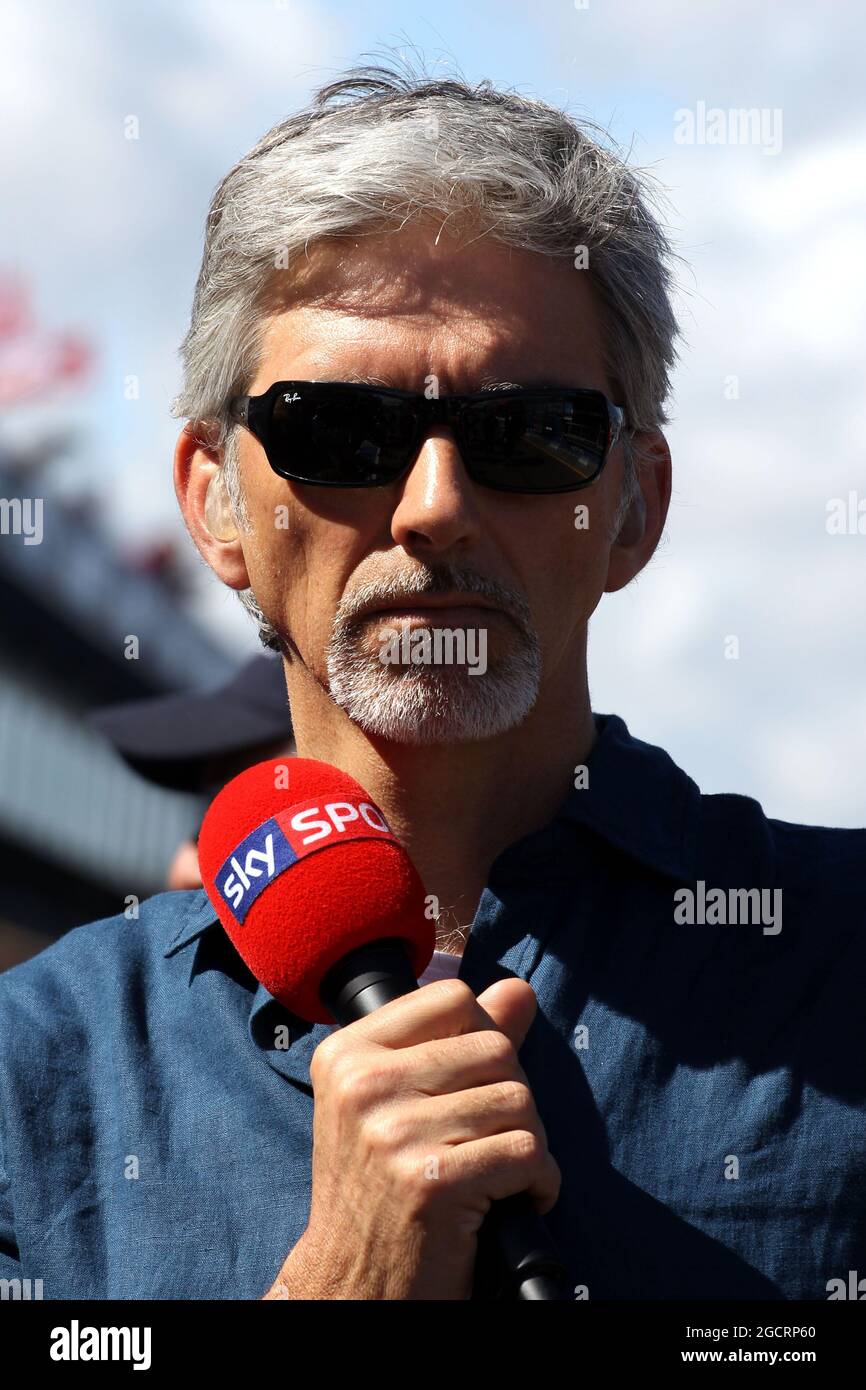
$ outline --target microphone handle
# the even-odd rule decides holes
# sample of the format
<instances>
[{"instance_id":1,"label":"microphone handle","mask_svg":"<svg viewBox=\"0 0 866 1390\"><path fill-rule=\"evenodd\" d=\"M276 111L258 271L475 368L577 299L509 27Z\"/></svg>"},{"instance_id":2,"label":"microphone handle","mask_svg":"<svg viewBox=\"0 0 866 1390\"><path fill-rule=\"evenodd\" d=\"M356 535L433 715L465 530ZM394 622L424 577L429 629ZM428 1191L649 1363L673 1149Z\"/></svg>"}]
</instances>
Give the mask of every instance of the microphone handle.
<instances>
[{"instance_id":1,"label":"microphone handle","mask_svg":"<svg viewBox=\"0 0 866 1390\"><path fill-rule=\"evenodd\" d=\"M523 1192L494 1202L484 1222L495 1242L505 1273L507 1295L518 1300L571 1301L570 1281L543 1220L536 1210L528 1193ZM383 1005L419 988L406 945L396 937L368 944L347 954L326 974L320 989L321 999L339 1026L345 1026L371 1013Z\"/></svg>"}]
</instances>

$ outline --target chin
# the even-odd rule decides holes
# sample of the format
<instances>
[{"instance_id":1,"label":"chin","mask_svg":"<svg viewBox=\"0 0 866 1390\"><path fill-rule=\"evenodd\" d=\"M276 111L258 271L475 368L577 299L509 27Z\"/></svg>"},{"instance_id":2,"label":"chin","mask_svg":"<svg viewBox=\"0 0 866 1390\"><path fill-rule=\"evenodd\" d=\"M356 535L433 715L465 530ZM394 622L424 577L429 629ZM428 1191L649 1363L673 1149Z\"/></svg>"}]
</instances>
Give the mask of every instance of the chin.
<instances>
[{"instance_id":1,"label":"chin","mask_svg":"<svg viewBox=\"0 0 866 1390\"><path fill-rule=\"evenodd\" d=\"M521 725L536 703L539 685L537 668L516 662L500 673L489 671L477 678L462 672L403 672L398 676L361 664L344 671L330 670L330 696L367 735L401 745L424 747L472 743L497 737Z\"/></svg>"}]
</instances>

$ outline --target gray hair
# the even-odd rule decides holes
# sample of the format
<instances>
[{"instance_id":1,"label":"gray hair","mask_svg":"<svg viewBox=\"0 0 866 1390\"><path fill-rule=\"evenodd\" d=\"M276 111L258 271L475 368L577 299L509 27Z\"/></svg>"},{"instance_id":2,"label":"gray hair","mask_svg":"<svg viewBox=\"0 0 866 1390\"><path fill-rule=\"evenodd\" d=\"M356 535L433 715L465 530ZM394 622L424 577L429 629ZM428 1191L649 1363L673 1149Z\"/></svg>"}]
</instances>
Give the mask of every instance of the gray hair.
<instances>
[{"instance_id":1,"label":"gray hair","mask_svg":"<svg viewBox=\"0 0 866 1390\"><path fill-rule=\"evenodd\" d=\"M376 232L430 214L479 226L493 239L516 248L573 261L580 253L600 306L605 367L627 419L625 487L616 524L620 524L637 490L635 434L664 425L678 329L672 306L672 247L651 205L660 196L650 175L629 165L601 126L483 81L473 86L461 76L431 77L402 56L389 66L357 66L317 91L309 108L277 124L223 177L207 214L203 257L194 295L190 326L182 344L183 388L172 404L172 414L203 426L203 438L222 455L225 481L240 526L248 523L237 472L236 426L227 412L231 395L243 393L257 371L262 320L273 284L304 257L309 244L325 237ZM262 643L274 647L277 638L248 589L240 598L259 624Z\"/></svg>"}]
</instances>

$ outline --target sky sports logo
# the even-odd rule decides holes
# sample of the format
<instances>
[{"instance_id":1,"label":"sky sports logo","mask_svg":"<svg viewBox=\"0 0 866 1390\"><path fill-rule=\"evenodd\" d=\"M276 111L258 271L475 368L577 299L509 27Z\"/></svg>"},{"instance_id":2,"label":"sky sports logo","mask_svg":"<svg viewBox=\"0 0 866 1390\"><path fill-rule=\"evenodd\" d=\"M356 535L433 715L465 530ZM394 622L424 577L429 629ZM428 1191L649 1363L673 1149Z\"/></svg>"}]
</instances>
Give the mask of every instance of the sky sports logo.
<instances>
[{"instance_id":1,"label":"sky sports logo","mask_svg":"<svg viewBox=\"0 0 866 1390\"><path fill-rule=\"evenodd\" d=\"M317 799L297 804L263 822L244 838L222 865L216 876L216 887L238 922L242 925L252 905L271 882L308 854L346 841L369 838L397 842L380 811L370 802L333 801L324 803Z\"/></svg>"}]
</instances>

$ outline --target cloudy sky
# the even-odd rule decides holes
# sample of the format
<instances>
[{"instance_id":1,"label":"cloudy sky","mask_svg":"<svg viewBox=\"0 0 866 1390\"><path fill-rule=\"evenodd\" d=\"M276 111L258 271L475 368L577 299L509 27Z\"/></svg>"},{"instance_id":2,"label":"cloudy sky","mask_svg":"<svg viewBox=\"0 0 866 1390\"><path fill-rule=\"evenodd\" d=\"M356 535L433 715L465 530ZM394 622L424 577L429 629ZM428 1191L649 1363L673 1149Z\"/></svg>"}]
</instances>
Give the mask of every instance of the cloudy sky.
<instances>
[{"instance_id":1,"label":"cloudy sky","mask_svg":"<svg viewBox=\"0 0 866 1390\"><path fill-rule=\"evenodd\" d=\"M169 469L177 427L167 412L179 384L178 346L187 325L207 203L218 180L267 128L306 102L314 88L382 45L416 46L429 61L455 59L469 79L489 78L598 121L667 189L667 218L681 257L679 304L684 336L670 411L675 490L666 537L650 568L627 591L604 601L590 629L593 708L621 713L637 736L664 745L705 790L755 795L776 818L861 826L866 818L866 532L828 533L827 516L835 498L866 504L866 176L866 106L861 67L866 18L855 1L701 4L675 0L476 0L476 4L325 0L5 0L0 11L1 271L19 274L45 327L86 330L99 355L86 389L8 413L2 429L12 438L72 418L83 443L67 466L66 486L96 489L119 542L133 547L178 529ZM258 649L235 601L194 566L201 617L239 654ZM701 112L763 112L758 138L709 143ZM683 144L684 111L695 117L695 139ZM139 399L125 399L124 381L139 378ZM138 119L139 139L124 139L124 121Z\"/></svg>"}]
</instances>

